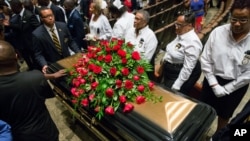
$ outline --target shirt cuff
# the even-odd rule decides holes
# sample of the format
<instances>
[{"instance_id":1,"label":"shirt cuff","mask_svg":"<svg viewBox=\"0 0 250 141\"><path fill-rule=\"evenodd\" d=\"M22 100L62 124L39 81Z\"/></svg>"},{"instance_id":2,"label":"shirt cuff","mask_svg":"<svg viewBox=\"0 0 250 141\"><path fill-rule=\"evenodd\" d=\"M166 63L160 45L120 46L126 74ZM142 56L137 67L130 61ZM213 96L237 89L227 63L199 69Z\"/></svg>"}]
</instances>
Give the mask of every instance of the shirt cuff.
<instances>
[{"instance_id":1,"label":"shirt cuff","mask_svg":"<svg viewBox=\"0 0 250 141\"><path fill-rule=\"evenodd\" d=\"M216 84L218 84L218 82L215 76L209 76L211 77L206 77L208 81L209 85L210 86Z\"/></svg>"},{"instance_id":2,"label":"shirt cuff","mask_svg":"<svg viewBox=\"0 0 250 141\"><path fill-rule=\"evenodd\" d=\"M232 83L229 83L224 86L224 87L227 92L232 93L235 89Z\"/></svg>"},{"instance_id":3,"label":"shirt cuff","mask_svg":"<svg viewBox=\"0 0 250 141\"><path fill-rule=\"evenodd\" d=\"M181 90L180 89L184 82L178 79L174 82L173 87L174 85L174 89L175 87L177 90Z\"/></svg>"}]
</instances>

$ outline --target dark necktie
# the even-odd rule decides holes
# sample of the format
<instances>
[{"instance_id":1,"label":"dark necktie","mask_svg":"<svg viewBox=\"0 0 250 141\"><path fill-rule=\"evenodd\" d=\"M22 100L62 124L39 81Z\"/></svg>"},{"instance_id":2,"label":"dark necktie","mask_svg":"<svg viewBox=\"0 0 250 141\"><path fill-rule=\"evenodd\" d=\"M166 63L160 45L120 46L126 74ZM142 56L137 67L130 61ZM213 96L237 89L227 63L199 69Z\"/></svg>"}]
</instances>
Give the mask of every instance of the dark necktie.
<instances>
[{"instance_id":1,"label":"dark necktie","mask_svg":"<svg viewBox=\"0 0 250 141\"><path fill-rule=\"evenodd\" d=\"M54 31L54 28L51 28L50 30L52 34L52 39L55 46L60 55L62 54L62 50L58 39Z\"/></svg>"}]
</instances>

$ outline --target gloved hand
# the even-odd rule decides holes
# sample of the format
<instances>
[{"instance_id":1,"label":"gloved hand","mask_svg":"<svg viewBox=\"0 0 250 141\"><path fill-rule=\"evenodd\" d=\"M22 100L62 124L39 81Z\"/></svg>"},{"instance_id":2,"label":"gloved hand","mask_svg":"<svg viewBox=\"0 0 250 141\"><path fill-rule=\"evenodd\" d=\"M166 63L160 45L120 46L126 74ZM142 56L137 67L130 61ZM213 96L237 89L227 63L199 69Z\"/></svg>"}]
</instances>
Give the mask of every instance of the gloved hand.
<instances>
[{"instance_id":1,"label":"gloved hand","mask_svg":"<svg viewBox=\"0 0 250 141\"><path fill-rule=\"evenodd\" d=\"M171 88L174 92L176 92L180 90L180 87L174 84L173 84Z\"/></svg>"},{"instance_id":2,"label":"gloved hand","mask_svg":"<svg viewBox=\"0 0 250 141\"><path fill-rule=\"evenodd\" d=\"M225 88L218 84L214 86L213 85L212 89L214 93L218 98L221 97L225 96L226 95L230 93L228 92L227 92Z\"/></svg>"}]
</instances>

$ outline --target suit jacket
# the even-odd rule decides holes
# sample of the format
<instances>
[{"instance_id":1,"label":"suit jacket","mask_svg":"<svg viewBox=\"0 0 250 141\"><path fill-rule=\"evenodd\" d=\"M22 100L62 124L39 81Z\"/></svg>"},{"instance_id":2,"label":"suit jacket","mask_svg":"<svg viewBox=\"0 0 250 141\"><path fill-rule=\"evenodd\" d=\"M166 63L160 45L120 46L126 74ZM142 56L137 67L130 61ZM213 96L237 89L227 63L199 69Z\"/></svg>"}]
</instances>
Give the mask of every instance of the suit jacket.
<instances>
[{"instance_id":1,"label":"suit jacket","mask_svg":"<svg viewBox=\"0 0 250 141\"><path fill-rule=\"evenodd\" d=\"M11 31L8 36L7 39L14 47L20 50L31 50L32 43L31 39L32 37L32 33L39 25L40 27L40 22L39 22L34 14L28 10L25 9L23 14L22 18L18 15L14 15L10 20L10 24L9 29L10 27Z\"/></svg>"},{"instance_id":2,"label":"suit jacket","mask_svg":"<svg viewBox=\"0 0 250 141\"><path fill-rule=\"evenodd\" d=\"M34 32L33 30L33 50L35 54L35 58L39 65L42 67L45 65L48 65L66 57L70 56L69 48L76 53L81 51L77 45L73 40L67 27L66 23L59 22L55 22L55 25L57 29L59 35L59 39L61 44L62 51L62 55L59 54L54 44L50 35L44 25L39 26Z\"/></svg>"},{"instance_id":3,"label":"suit jacket","mask_svg":"<svg viewBox=\"0 0 250 141\"><path fill-rule=\"evenodd\" d=\"M79 47L87 48L87 42L82 39L85 38L85 34L83 21L79 12L75 9L74 9L71 14L70 16L69 14L67 25L70 32L74 41L78 44Z\"/></svg>"},{"instance_id":4,"label":"suit jacket","mask_svg":"<svg viewBox=\"0 0 250 141\"><path fill-rule=\"evenodd\" d=\"M52 3L50 8L51 8L52 11L55 17L55 21L58 21L65 22L65 17L64 13L59 7Z\"/></svg>"}]
</instances>

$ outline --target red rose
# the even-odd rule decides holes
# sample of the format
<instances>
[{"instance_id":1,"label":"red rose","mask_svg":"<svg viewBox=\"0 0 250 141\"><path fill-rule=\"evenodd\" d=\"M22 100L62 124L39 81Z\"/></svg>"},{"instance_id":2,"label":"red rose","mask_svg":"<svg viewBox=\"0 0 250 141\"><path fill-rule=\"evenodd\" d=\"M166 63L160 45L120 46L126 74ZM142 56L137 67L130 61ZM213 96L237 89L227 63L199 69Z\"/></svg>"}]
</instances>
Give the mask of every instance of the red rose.
<instances>
[{"instance_id":1,"label":"red rose","mask_svg":"<svg viewBox=\"0 0 250 141\"><path fill-rule=\"evenodd\" d=\"M102 56L98 56L97 60L100 61L102 61L104 57L101 55Z\"/></svg>"},{"instance_id":2,"label":"red rose","mask_svg":"<svg viewBox=\"0 0 250 141\"><path fill-rule=\"evenodd\" d=\"M119 98L119 100L121 103L125 103L126 101L126 96L125 95L121 95Z\"/></svg>"},{"instance_id":3,"label":"red rose","mask_svg":"<svg viewBox=\"0 0 250 141\"><path fill-rule=\"evenodd\" d=\"M132 53L132 59L136 60L140 60L140 56L139 52L135 51Z\"/></svg>"},{"instance_id":4,"label":"red rose","mask_svg":"<svg viewBox=\"0 0 250 141\"><path fill-rule=\"evenodd\" d=\"M88 67L90 71L93 71L95 67L95 65L93 64L89 64Z\"/></svg>"},{"instance_id":5,"label":"red rose","mask_svg":"<svg viewBox=\"0 0 250 141\"><path fill-rule=\"evenodd\" d=\"M151 90L153 89L154 85L154 83L150 81L149 83L148 81L148 85Z\"/></svg>"},{"instance_id":6,"label":"red rose","mask_svg":"<svg viewBox=\"0 0 250 141\"><path fill-rule=\"evenodd\" d=\"M134 106L130 103L126 103L123 109L124 114L125 113L128 113L132 111L134 108Z\"/></svg>"},{"instance_id":7,"label":"red rose","mask_svg":"<svg viewBox=\"0 0 250 141\"><path fill-rule=\"evenodd\" d=\"M105 108L105 113L109 115L114 115L114 108L111 106L109 106Z\"/></svg>"},{"instance_id":8,"label":"red rose","mask_svg":"<svg viewBox=\"0 0 250 141\"><path fill-rule=\"evenodd\" d=\"M95 96L95 94L90 94L89 96L89 100L92 102L94 100Z\"/></svg>"},{"instance_id":9,"label":"red rose","mask_svg":"<svg viewBox=\"0 0 250 141\"><path fill-rule=\"evenodd\" d=\"M141 78L137 75L136 75L132 77L134 78L133 79L136 81L137 81Z\"/></svg>"},{"instance_id":10,"label":"red rose","mask_svg":"<svg viewBox=\"0 0 250 141\"><path fill-rule=\"evenodd\" d=\"M87 75L88 74L88 70L85 68L78 68L77 71L83 76Z\"/></svg>"},{"instance_id":11,"label":"red rose","mask_svg":"<svg viewBox=\"0 0 250 141\"><path fill-rule=\"evenodd\" d=\"M95 66L93 70L94 73L96 74L100 74L102 71L102 67L100 66Z\"/></svg>"},{"instance_id":12,"label":"red rose","mask_svg":"<svg viewBox=\"0 0 250 141\"><path fill-rule=\"evenodd\" d=\"M139 85L137 88L139 92L143 92L145 88L143 85Z\"/></svg>"},{"instance_id":13,"label":"red rose","mask_svg":"<svg viewBox=\"0 0 250 141\"><path fill-rule=\"evenodd\" d=\"M143 96L137 96L136 98L136 102L137 104L141 104L145 102L145 97Z\"/></svg>"},{"instance_id":14,"label":"red rose","mask_svg":"<svg viewBox=\"0 0 250 141\"><path fill-rule=\"evenodd\" d=\"M127 59L126 58L122 58L122 64L127 64Z\"/></svg>"},{"instance_id":15,"label":"red rose","mask_svg":"<svg viewBox=\"0 0 250 141\"><path fill-rule=\"evenodd\" d=\"M111 52L112 49L110 47L106 47L106 52Z\"/></svg>"},{"instance_id":16,"label":"red rose","mask_svg":"<svg viewBox=\"0 0 250 141\"><path fill-rule=\"evenodd\" d=\"M121 47L121 45L115 45L113 48L114 51L116 51L120 49Z\"/></svg>"},{"instance_id":17,"label":"red rose","mask_svg":"<svg viewBox=\"0 0 250 141\"><path fill-rule=\"evenodd\" d=\"M124 42L124 40L118 39L118 40L117 44L121 46Z\"/></svg>"},{"instance_id":18,"label":"red rose","mask_svg":"<svg viewBox=\"0 0 250 141\"><path fill-rule=\"evenodd\" d=\"M106 63L110 63L112 60L112 56L109 54L105 56L105 61Z\"/></svg>"},{"instance_id":19,"label":"red rose","mask_svg":"<svg viewBox=\"0 0 250 141\"><path fill-rule=\"evenodd\" d=\"M107 97L112 98L112 97L114 94L114 92L112 88L107 88L105 92Z\"/></svg>"},{"instance_id":20,"label":"red rose","mask_svg":"<svg viewBox=\"0 0 250 141\"><path fill-rule=\"evenodd\" d=\"M74 78L72 81L72 85L75 87L79 87L81 83L80 82L77 78Z\"/></svg>"},{"instance_id":21,"label":"red rose","mask_svg":"<svg viewBox=\"0 0 250 141\"><path fill-rule=\"evenodd\" d=\"M135 46L129 42L128 41L127 46L132 48L133 47Z\"/></svg>"},{"instance_id":22,"label":"red rose","mask_svg":"<svg viewBox=\"0 0 250 141\"><path fill-rule=\"evenodd\" d=\"M110 68L110 74L113 76L115 76L117 71L115 67L111 67L113 68Z\"/></svg>"},{"instance_id":23,"label":"red rose","mask_svg":"<svg viewBox=\"0 0 250 141\"><path fill-rule=\"evenodd\" d=\"M128 74L130 73L128 68L122 68L122 70L121 71L124 76L130 75Z\"/></svg>"},{"instance_id":24,"label":"red rose","mask_svg":"<svg viewBox=\"0 0 250 141\"><path fill-rule=\"evenodd\" d=\"M91 85L91 89L94 89L92 90L96 89L97 85L98 87L98 82L93 82Z\"/></svg>"},{"instance_id":25,"label":"red rose","mask_svg":"<svg viewBox=\"0 0 250 141\"><path fill-rule=\"evenodd\" d=\"M126 51L125 51L121 49L120 48L117 52L118 55L123 58L126 57Z\"/></svg>"},{"instance_id":26,"label":"red rose","mask_svg":"<svg viewBox=\"0 0 250 141\"><path fill-rule=\"evenodd\" d=\"M122 85L122 81L120 80L116 80L116 85L119 89Z\"/></svg>"},{"instance_id":27,"label":"red rose","mask_svg":"<svg viewBox=\"0 0 250 141\"><path fill-rule=\"evenodd\" d=\"M138 66L136 69L139 74L145 73L144 72L144 68L142 66Z\"/></svg>"},{"instance_id":28,"label":"red rose","mask_svg":"<svg viewBox=\"0 0 250 141\"><path fill-rule=\"evenodd\" d=\"M79 95L79 93L78 93L76 88L74 86L72 89L71 87L71 92L73 96L78 97Z\"/></svg>"},{"instance_id":29,"label":"red rose","mask_svg":"<svg viewBox=\"0 0 250 141\"><path fill-rule=\"evenodd\" d=\"M109 44L108 40L101 40L100 43L100 45L107 46L109 46Z\"/></svg>"},{"instance_id":30,"label":"red rose","mask_svg":"<svg viewBox=\"0 0 250 141\"><path fill-rule=\"evenodd\" d=\"M125 83L125 87L128 91L129 90L133 88L133 82L129 80L126 80Z\"/></svg>"},{"instance_id":31,"label":"red rose","mask_svg":"<svg viewBox=\"0 0 250 141\"><path fill-rule=\"evenodd\" d=\"M81 104L82 106L87 107L89 103L88 99L86 98L84 99L82 99Z\"/></svg>"}]
</instances>

